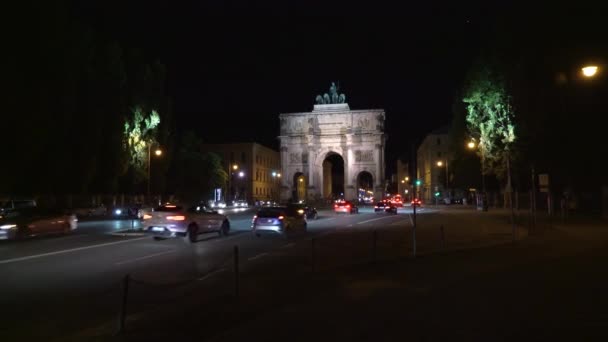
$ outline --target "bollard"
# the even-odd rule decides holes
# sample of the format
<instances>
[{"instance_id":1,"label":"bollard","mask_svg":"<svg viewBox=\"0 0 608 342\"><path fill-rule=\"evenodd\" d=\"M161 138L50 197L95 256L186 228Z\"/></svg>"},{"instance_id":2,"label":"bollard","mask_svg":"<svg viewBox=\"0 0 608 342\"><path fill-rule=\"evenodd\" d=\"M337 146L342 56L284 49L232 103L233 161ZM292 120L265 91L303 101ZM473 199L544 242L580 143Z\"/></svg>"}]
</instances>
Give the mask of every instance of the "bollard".
<instances>
[{"instance_id":1,"label":"bollard","mask_svg":"<svg viewBox=\"0 0 608 342\"><path fill-rule=\"evenodd\" d=\"M117 334L121 334L124 333L125 328L126 314L126 309L128 294L129 284L130 280L130 276L128 273L123 279L123 293L121 305L121 309L119 315L119 326Z\"/></svg>"},{"instance_id":2,"label":"bollard","mask_svg":"<svg viewBox=\"0 0 608 342\"><path fill-rule=\"evenodd\" d=\"M440 229L441 244L441 248L444 252L446 250L445 237L445 233L443 224L442 226L441 224Z\"/></svg>"},{"instance_id":3,"label":"bollard","mask_svg":"<svg viewBox=\"0 0 608 342\"><path fill-rule=\"evenodd\" d=\"M239 250L237 245L235 245L234 248L234 277L235 285L234 283L235 289L235 296L238 300L239 294Z\"/></svg>"},{"instance_id":4,"label":"bollard","mask_svg":"<svg viewBox=\"0 0 608 342\"><path fill-rule=\"evenodd\" d=\"M312 273L315 273L315 240L313 237L311 240L311 269Z\"/></svg>"},{"instance_id":5,"label":"bollard","mask_svg":"<svg viewBox=\"0 0 608 342\"><path fill-rule=\"evenodd\" d=\"M377 232L375 229L373 232L373 236L372 255L372 263L376 263L377 257Z\"/></svg>"}]
</instances>

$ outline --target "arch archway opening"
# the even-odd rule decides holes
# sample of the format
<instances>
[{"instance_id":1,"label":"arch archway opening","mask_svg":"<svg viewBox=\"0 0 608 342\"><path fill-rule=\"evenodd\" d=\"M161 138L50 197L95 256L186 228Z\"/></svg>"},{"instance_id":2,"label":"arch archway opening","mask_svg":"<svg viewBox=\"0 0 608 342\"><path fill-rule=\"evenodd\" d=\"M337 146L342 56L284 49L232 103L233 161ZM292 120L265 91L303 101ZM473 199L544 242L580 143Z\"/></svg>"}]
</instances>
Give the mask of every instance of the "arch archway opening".
<instances>
[{"instance_id":1,"label":"arch archway opening","mask_svg":"<svg viewBox=\"0 0 608 342\"><path fill-rule=\"evenodd\" d=\"M293 177L293 185L292 190L293 188L292 198L294 202L304 201L306 200L306 196L307 182L305 177L303 173L301 172L296 172Z\"/></svg>"},{"instance_id":2,"label":"arch archway opening","mask_svg":"<svg viewBox=\"0 0 608 342\"><path fill-rule=\"evenodd\" d=\"M340 198L344 198L344 159L337 153L331 152L328 153L323 162L323 196L327 199L334 200Z\"/></svg>"},{"instance_id":3,"label":"arch archway opening","mask_svg":"<svg viewBox=\"0 0 608 342\"><path fill-rule=\"evenodd\" d=\"M364 203L372 203L374 200L373 195L374 197L373 188L373 177L371 173L367 171L363 171L358 174L357 179L358 198L359 202Z\"/></svg>"}]
</instances>

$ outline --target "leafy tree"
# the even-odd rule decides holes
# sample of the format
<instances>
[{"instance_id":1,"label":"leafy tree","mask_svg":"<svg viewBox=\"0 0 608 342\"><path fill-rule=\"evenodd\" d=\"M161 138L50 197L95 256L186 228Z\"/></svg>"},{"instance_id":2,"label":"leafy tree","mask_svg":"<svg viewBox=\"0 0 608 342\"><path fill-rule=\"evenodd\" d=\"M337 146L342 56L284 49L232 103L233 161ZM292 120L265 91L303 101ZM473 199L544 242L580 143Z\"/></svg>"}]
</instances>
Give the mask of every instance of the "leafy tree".
<instances>
[{"instance_id":1,"label":"leafy tree","mask_svg":"<svg viewBox=\"0 0 608 342\"><path fill-rule=\"evenodd\" d=\"M217 154L211 153L202 153L200 149L202 142L193 132L189 131L183 135L175 162L173 176L171 177L176 194L183 200L188 201L200 201L208 199L211 196L213 189L221 186L225 183L228 176L221 163L221 159Z\"/></svg>"},{"instance_id":2,"label":"leafy tree","mask_svg":"<svg viewBox=\"0 0 608 342\"><path fill-rule=\"evenodd\" d=\"M510 96L507 92L503 79L488 67L482 67L474 71L469 84L464 93L463 101L466 105L467 114L466 118L468 131L472 139L476 141L479 147L478 153L484 162L484 173L491 173L500 178L505 176L506 168L514 155L513 146L516 139L514 120L514 112L512 108Z\"/></svg>"},{"instance_id":3,"label":"leafy tree","mask_svg":"<svg viewBox=\"0 0 608 342\"><path fill-rule=\"evenodd\" d=\"M160 115L154 110L147 114L142 111L141 107L135 107L132 111L132 117L127 119L124 124L124 141L127 152L129 166L133 168L136 181L140 181L147 178L148 158L149 149L157 143L157 131L156 129L160 122Z\"/></svg>"}]
</instances>

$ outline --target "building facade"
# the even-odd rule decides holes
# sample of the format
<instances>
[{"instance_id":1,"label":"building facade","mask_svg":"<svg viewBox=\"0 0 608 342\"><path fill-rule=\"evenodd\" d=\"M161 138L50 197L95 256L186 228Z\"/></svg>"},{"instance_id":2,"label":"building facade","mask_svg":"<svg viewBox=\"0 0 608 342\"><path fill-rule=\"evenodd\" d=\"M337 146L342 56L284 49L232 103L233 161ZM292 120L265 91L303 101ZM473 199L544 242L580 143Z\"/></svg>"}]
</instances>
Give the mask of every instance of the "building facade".
<instances>
[{"instance_id":1,"label":"building facade","mask_svg":"<svg viewBox=\"0 0 608 342\"><path fill-rule=\"evenodd\" d=\"M422 184L417 189L419 198L428 203L434 203L436 199L435 193L443 194L447 190L446 185L447 176L449 168L449 137L448 132L449 128L446 126L432 132L426 136L418 148L417 153L417 179L421 180Z\"/></svg>"},{"instance_id":2,"label":"building facade","mask_svg":"<svg viewBox=\"0 0 608 342\"><path fill-rule=\"evenodd\" d=\"M279 195L281 172L279 152L257 143L231 143L229 144L206 144L202 145L202 152L213 152L217 154L221 157L224 170L229 174L228 183L224 188L222 197L227 203L236 200L245 200L251 203L258 201L278 201Z\"/></svg>"}]
</instances>

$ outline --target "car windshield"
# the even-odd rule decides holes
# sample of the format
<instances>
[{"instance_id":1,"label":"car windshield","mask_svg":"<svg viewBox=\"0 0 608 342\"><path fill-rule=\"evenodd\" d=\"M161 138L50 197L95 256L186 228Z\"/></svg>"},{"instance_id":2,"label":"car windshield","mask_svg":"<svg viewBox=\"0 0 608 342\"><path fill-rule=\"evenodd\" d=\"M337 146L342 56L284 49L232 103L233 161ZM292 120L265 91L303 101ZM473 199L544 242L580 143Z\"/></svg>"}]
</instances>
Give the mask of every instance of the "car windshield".
<instances>
[{"instance_id":1,"label":"car windshield","mask_svg":"<svg viewBox=\"0 0 608 342\"><path fill-rule=\"evenodd\" d=\"M257 217L265 218L269 218L281 216L285 216L286 214L286 208L270 208L261 210L257 213Z\"/></svg>"}]
</instances>

